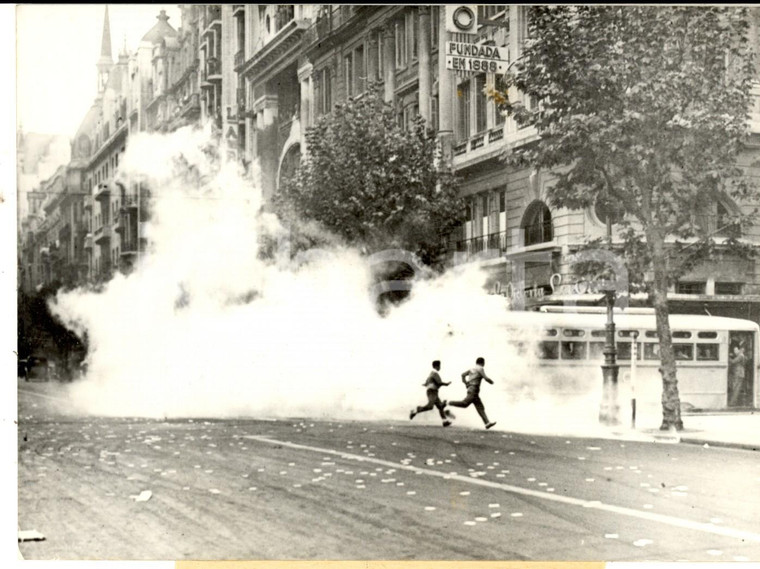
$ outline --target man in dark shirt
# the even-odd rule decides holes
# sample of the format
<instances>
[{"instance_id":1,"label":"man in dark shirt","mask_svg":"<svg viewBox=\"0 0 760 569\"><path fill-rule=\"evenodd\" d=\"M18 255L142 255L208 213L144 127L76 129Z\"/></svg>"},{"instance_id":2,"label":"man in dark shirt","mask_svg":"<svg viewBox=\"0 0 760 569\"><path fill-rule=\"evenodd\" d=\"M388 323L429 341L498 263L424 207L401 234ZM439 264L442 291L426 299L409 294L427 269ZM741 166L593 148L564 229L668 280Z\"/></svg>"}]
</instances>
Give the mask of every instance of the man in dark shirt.
<instances>
[{"instance_id":1,"label":"man in dark shirt","mask_svg":"<svg viewBox=\"0 0 760 569\"><path fill-rule=\"evenodd\" d=\"M480 357L476 361L476 366L462 373L462 380L467 387L467 396L461 401L452 401L448 404L452 406L465 408L473 403L487 430L491 428L497 423L490 422L487 416L482 402L479 396L480 384L483 379L490 384L495 383L485 374L484 367L485 362L484 358Z\"/></svg>"},{"instance_id":2,"label":"man in dark shirt","mask_svg":"<svg viewBox=\"0 0 760 569\"><path fill-rule=\"evenodd\" d=\"M446 415L449 415L445 409L445 401L441 401L438 394L439 388L442 386L450 385L451 382L443 382L439 374L441 364L439 360L435 360L432 364L433 368L428 377L423 385L426 389L428 403L423 406L418 406L414 409L410 411L410 421L419 413L431 410L435 407L438 409L444 427L450 426L451 422Z\"/></svg>"}]
</instances>

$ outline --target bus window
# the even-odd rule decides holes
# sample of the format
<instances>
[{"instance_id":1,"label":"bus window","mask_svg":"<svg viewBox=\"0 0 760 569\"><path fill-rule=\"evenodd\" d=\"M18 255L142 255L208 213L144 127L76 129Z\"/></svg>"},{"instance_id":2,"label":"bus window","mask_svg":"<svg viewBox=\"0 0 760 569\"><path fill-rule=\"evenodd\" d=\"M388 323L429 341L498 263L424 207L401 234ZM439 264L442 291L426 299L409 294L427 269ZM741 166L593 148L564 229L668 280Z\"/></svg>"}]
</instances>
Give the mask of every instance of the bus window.
<instances>
[{"instance_id":1,"label":"bus window","mask_svg":"<svg viewBox=\"0 0 760 569\"><path fill-rule=\"evenodd\" d=\"M547 336L556 336L558 335L558 331L555 329L546 329L545 332Z\"/></svg>"},{"instance_id":2,"label":"bus window","mask_svg":"<svg viewBox=\"0 0 760 569\"><path fill-rule=\"evenodd\" d=\"M591 336L594 337L605 337L606 335L606 331L604 330L592 330L591 332Z\"/></svg>"},{"instance_id":3,"label":"bus window","mask_svg":"<svg viewBox=\"0 0 760 569\"><path fill-rule=\"evenodd\" d=\"M604 357L603 351L605 344L604 342L590 342L590 358L595 360L600 359Z\"/></svg>"},{"instance_id":4,"label":"bus window","mask_svg":"<svg viewBox=\"0 0 760 569\"><path fill-rule=\"evenodd\" d=\"M618 359L625 360L631 360L632 342L616 342L617 351L617 355ZM641 343L637 341L637 360L641 360Z\"/></svg>"},{"instance_id":5,"label":"bus window","mask_svg":"<svg viewBox=\"0 0 760 569\"><path fill-rule=\"evenodd\" d=\"M638 332L634 330L619 330L618 332L618 336L624 338L629 338L633 336L638 334Z\"/></svg>"},{"instance_id":6,"label":"bus window","mask_svg":"<svg viewBox=\"0 0 760 569\"><path fill-rule=\"evenodd\" d=\"M584 330L574 329L564 329L563 331L563 335L569 337L581 337L585 335L585 331Z\"/></svg>"},{"instance_id":7,"label":"bus window","mask_svg":"<svg viewBox=\"0 0 760 569\"><path fill-rule=\"evenodd\" d=\"M688 361L694 359L694 344L685 344L679 343L677 344L673 344L675 359L679 361Z\"/></svg>"},{"instance_id":8,"label":"bus window","mask_svg":"<svg viewBox=\"0 0 760 569\"><path fill-rule=\"evenodd\" d=\"M585 359L586 353L586 342L574 341L562 341L562 359L571 360L576 360Z\"/></svg>"},{"instance_id":9,"label":"bus window","mask_svg":"<svg viewBox=\"0 0 760 569\"><path fill-rule=\"evenodd\" d=\"M689 361L694 359L694 345L683 343L681 344L673 344L674 356L677 361ZM656 343L644 343L644 359L649 360L656 360L660 359L660 345Z\"/></svg>"},{"instance_id":10,"label":"bus window","mask_svg":"<svg viewBox=\"0 0 760 569\"><path fill-rule=\"evenodd\" d=\"M649 360L656 360L660 359L660 347L658 343L644 343L644 359Z\"/></svg>"},{"instance_id":11,"label":"bus window","mask_svg":"<svg viewBox=\"0 0 760 569\"><path fill-rule=\"evenodd\" d=\"M645 334L647 338L657 338L658 336L657 331L647 331Z\"/></svg>"},{"instance_id":12,"label":"bus window","mask_svg":"<svg viewBox=\"0 0 760 569\"><path fill-rule=\"evenodd\" d=\"M697 347L697 361L719 361L719 344L715 343L701 343L696 345Z\"/></svg>"},{"instance_id":13,"label":"bus window","mask_svg":"<svg viewBox=\"0 0 760 569\"><path fill-rule=\"evenodd\" d=\"M555 341L543 341L539 343L539 359L549 359L553 360L559 358L559 342Z\"/></svg>"},{"instance_id":14,"label":"bus window","mask_svg":"<svg viewBox=\"0 0 760 569\"><path fill-rule=\"evenodd\" d=\"M703 332L698 332L698 338L703 339L715 339L719 336L717 332L709 332L701 331Z\"/></svg>"},{"instance_id":15,"label":"bus window","mask_svg":"<svg viewBox=\"0 0 760 569\"><path fill-rule=\"evenodd\" d=\"M673 338L684 339L690 338L692 337L692 333L687 331L675 331L671 334Z\"/></svg>"}]
</instances>

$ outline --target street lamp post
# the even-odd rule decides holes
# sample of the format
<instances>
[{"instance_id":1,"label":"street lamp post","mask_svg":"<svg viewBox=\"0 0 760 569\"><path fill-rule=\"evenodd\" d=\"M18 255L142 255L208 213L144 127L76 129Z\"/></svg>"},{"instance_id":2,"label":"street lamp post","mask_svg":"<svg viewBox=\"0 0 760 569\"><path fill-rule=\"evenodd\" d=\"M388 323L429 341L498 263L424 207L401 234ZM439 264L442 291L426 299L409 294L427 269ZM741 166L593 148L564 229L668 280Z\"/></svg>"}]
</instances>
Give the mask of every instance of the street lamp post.
<instances>
[{"instance_id":1,"label":"street lamp post","mask_svg":"<svg viewBox=\"0 0 760 569\"><path fill-rule=\"evenodd\" d=\"M606 306L607 320L605 326L605 345L603 350L604 362L601 367L603 379L602 392L602 398L600 407L599 422L605 425L619 425L618 386L618 374L619 368L616 359L614 311L615 299L615 289L609 286L604 291ZM612 250L612 210L611 203L607 199L607 211L606 222L607 244L608 250Z\"/></svg>"}]
</instances>

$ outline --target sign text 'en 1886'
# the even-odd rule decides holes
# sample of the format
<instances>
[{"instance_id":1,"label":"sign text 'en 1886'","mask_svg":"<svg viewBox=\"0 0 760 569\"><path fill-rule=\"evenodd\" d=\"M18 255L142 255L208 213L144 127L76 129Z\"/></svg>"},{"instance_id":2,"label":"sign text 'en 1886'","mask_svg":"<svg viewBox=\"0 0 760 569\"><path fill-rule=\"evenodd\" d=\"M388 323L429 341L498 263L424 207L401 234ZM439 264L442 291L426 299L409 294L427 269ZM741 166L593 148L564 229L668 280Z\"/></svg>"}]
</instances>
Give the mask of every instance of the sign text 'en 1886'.
<instances>
[{"instance_id":1,"label":"sign text 'en 1886'","mask_svg":"<svg viewBox=\"0 0 760 569\"><path fill-rule=\"evenodd\" d=\"M448 41L446 45L446 68L452 70L479 72L506 73L508 66L508 55L507 48L469 43Z\"/></svg>"}]
</instances>

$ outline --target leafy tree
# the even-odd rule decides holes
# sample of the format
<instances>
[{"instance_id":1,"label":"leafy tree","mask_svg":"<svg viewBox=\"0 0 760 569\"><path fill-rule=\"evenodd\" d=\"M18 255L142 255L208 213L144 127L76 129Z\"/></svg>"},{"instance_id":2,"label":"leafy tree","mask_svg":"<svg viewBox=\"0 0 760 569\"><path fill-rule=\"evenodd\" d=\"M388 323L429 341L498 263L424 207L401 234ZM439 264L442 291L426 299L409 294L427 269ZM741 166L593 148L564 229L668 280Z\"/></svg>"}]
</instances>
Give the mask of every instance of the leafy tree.
<instances>
[{"instance_id":1,"label":"leafy tree","mask_svg":"<svg viewBox=\"0 0 760 569\"><path fill-rule=\"evenodd\" d=\"M557 182L547 193L552 206L578 209L593 206L599 200L617 210L616 228L622 240L618 246L655 309L661 356L663 429L682 427L675 361L668 318L668 285L711 256L715 249L714 235L727 230L702 223L708 205L714 208L718 202L746 203L754 192L736 161L747 137L751 82L754 75L746 7L648 6L591 6L530 6L525 52L507 78L507 88L490 94L521 126L534 125L538 134L537 142L516 149L504 157L510 165L554 170ZM746 224L753 215L737 206L729 212L730 224ZM738 246L735 232L727 244Z\"/></svg>"},{"instance_id":2,"label":"leafy tree","mask_svg":"<svg viewBox=\"0 0 760 569\"><path fill-rule=\"evenodd\" d=\"M277 200L279 212L288 217L315 221L334 234L371 252L395 248L415 252L425 264L438 265L445 247L443 239L461 220L464 204L457 191L452 173L439 158L436 136L418 116L407 129L399 125L393 107L383 101L379 92L373 86L363 96L335 106L332 112L320 118L306 133L306 153L292 178L284 182Z\"/></svg>"}]
</instances>

